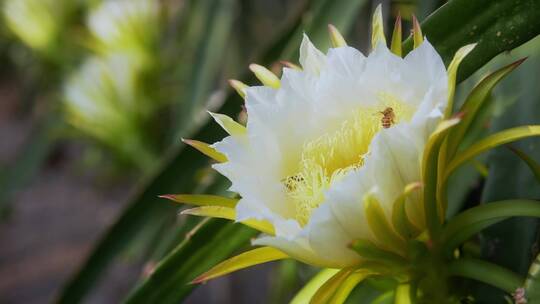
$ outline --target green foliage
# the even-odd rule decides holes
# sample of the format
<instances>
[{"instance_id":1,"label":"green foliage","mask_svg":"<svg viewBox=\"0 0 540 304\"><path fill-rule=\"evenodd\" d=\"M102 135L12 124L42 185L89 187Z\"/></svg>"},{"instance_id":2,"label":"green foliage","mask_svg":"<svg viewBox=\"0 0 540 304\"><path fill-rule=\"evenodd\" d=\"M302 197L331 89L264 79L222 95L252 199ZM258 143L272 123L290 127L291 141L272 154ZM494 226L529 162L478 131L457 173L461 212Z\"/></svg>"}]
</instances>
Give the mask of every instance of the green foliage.
<instances>
[{"instance_id":1,"label":"green foliage","mask_svg":"<svg viewBox=\"0 0 540 304\"><path fill-rule=\"evenodd\" d=\"M249 240L256 235L256 231L246 227L221 220L209 219L202 222L185 236L187 237L161 261L151 275L140 284L124 302L129 304L142 303L177 303L189 294L196 285L189 283L195 278L210 267L220 262L242 247L246 246Z\"/></svg>"},{"instance_id":2,"label":"green foliage","mask_svg":"<svg viewBox=\"0 0 540 304\"><path fill-rule=\"evenodd\" d=\"M521 67L509 76L507 80L496 90L495 95L504 100L515 100L511 105L498 112L496 116L491 123L490 131L494 132L518 125L537 123L540 112L538 105L540 101L540 90L537 80L537 71L540 66L539 49L539 40L538 37L514 53L511 58L500 60L511 60L516 57L531 55ZM491 261L508 268L524 276L538 251L538 233L539 221L535 219L510 219L486 230L482 235L482 255ZM487 161L489 172L482 195L482 201L487 202L519 197L520 198L536 199L540 198L540 188L534 175L525 163L508 149L500 148L490 152ZM536 139L530 139L511 144L528 155L537 162L539 161L540 142ZM487 287L478 288L478 298L489 303L503 303L499 292Z\"/></svg>"},{"instance_id":3,"label":"green foliage","mask_svg":"<svg viewBox=\"0 0 540 304\"><path fill-rule=\"evenodd\" d=\"M463 80L499 54L513 49L537 36L540 26L540 2L535 0L501 0L497 1L485 0L470 1L466 0L454 0L448 2L428 17L422 24L422 32L435 47L447 64L459 48L469 43L477 43L477 45L460 66L458 79ZM404 43L404 52L412 50L412 37Z\"/></svg>"}]
</instances>

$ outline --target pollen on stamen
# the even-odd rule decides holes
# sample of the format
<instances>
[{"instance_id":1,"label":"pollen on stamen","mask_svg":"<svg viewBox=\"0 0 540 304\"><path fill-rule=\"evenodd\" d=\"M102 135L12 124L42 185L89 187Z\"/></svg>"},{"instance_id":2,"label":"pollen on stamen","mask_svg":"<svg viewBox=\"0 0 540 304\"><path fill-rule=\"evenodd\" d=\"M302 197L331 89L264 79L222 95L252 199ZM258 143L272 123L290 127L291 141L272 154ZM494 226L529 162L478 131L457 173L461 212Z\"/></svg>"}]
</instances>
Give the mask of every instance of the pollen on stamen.
<instances>
[{"instance_id":1,"label":"pollen on stamen","mask_svg":"<svg viewBox=\"0 0 540 304\"><path fill-rule=\"evenodd\" d=\"M364 158L369 152L369 146L374 136L381 130L405 120L409 120L412 116L412 109L408 105L385 93L381 93L378 97L378 102L377 106L363 108L356 111L350 118L346 120L335 130L304 144L296 173L283 179L287 194L295 206L296 214L295 219L303 226L309 221L312 211L324 201L324 193L332 184L340 179L348 172L363 166ZM392 109L392 116L390 121L388 112L385 117L380 115L388 108Z\"/></svg>"}]
</instances>

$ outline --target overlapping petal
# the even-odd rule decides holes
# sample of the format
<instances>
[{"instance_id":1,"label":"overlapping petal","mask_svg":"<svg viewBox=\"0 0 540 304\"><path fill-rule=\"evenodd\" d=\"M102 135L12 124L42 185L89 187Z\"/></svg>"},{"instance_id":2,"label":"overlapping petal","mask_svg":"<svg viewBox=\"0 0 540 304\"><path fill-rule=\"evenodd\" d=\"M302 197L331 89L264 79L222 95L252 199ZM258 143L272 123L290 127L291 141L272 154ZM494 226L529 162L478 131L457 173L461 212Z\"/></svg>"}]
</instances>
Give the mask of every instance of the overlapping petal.
<instances>
[{"instance_id":1,"label":"overlapping petal","mask_svg":"<svg viewBox=\"0 0 540 304\"><path fill-rule=\"evenodd\" d=\"M316 265L330 267L345 267L358 264L362 258L348 247L354 239L364 239L378 243L368 225L363 203L366 195L372 193L379 202L387 218L392 217L392 204L408 184L421 181L421 161L425 143L444 113L448 93L446 69L440 57L427 40L404 58L397 57L381 42L367 57L348 46L331 49L326 55L315 48L305 35L300 52L301 71L285 68L279 88L251 87L246 89L246 105L248 116L246 135L231 135L213 146L227 157L228 162L214 165L215 169L232 181L231 190L243 196L237 206L237 220L258 219L272 222L276 230L276 236L263 236L254 243L278 248L294 258ZM390 104L403 105L402 117L389 128L380 128L372 139L366 154L362 156L362 165L348 170L325 188L322 202L314 207L306 224L298 221L293 199L288 194L284 180L298 172L306 144L344 127L343 122L352 119L359 109L381 109L361 118L377 121L382 110ZM421 196L413 193L406 205L406 214L419 229L425 226Z\"/></svg>"}]
</instances>

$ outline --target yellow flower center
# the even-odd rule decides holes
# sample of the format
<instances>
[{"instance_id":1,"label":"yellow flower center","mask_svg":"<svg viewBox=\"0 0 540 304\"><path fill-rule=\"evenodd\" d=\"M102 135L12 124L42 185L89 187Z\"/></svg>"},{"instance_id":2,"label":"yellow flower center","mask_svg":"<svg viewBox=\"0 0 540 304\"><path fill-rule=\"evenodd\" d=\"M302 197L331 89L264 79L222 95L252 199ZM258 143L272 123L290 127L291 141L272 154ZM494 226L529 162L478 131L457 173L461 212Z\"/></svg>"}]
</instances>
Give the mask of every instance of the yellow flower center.
<instances>
[{"instance_id":1,"label":"yellow flower center","mask_svg":"<svg viewBox=\"0 0 540 304\"><path fill-rule=\"evenodd\" d=\"M324 201L324 193L332 183L342 178L348 171L359 168L363 165L363 159L368 152L370 143L375 135L383 128L387 128L394 124L408 120L412 117L413 110L410 106L387 94L379 94L380 105L376 106L358 109L350 118L342 122L341 126L335 131L327 133L312 141L305 143L298 166L297 173L284 179L288 195L295 204L296 212L296 220L303 226L308 222L312 211Z\"/></svg>"}]
</instances>

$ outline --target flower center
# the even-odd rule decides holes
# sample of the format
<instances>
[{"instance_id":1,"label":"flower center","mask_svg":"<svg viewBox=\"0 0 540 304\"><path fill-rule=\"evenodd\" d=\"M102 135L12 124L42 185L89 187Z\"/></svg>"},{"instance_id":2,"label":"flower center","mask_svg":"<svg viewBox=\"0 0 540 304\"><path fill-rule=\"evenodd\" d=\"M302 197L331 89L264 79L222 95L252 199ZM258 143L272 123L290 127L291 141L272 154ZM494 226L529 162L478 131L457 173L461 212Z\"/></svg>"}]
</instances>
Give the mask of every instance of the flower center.
<instances>
[{"instance_id":1,"label":"flower center","mask_svg":"<svg viewBox=\"0 0 540 304\"><path fill-rule=\"evenodd\" d=\"M284 179L283 181L290 199L294 202L296 210L296 220L303 226L308 222L312 211L324 201L324 192L329 188L331 184L340 179L349 171L362 167L365 155L369 152L369 146L374 136L383 128L388 128L401 121L408 120L412 117L413 109L408 105L391 96L380 94L379 98L381 102L377 106L358 109L349 119L345 120L337 130L325 134L314 140L304 144L298 167L297 173Z\"/></svg>"}]
</instances>

